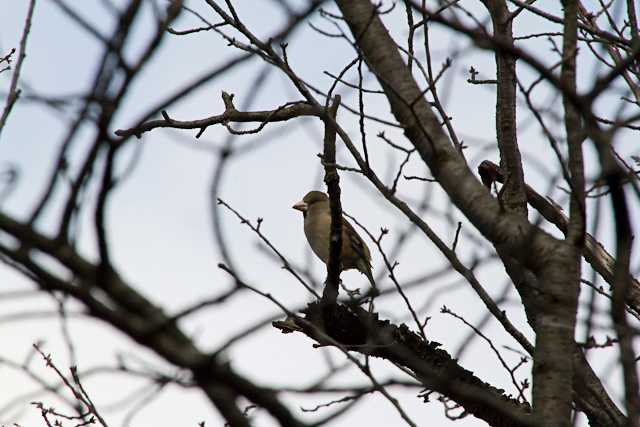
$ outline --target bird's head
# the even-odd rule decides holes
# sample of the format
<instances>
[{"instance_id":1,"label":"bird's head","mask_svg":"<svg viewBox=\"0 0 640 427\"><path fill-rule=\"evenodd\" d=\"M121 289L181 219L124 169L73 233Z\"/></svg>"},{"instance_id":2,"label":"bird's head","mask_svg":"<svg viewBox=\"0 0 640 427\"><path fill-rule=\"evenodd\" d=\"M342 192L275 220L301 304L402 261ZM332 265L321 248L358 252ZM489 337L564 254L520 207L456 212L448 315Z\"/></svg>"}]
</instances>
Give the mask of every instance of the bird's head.
<instances>
[{"instance_id":1,"label":"bird's head","mask_svg":"<svg viewBox=\"0 0 640 427\"><path fill-rule=\"evenodd\" d=\"M299 210L305 214L306 214L310 207L314 204L320 202L328 202L329 199L325 192L318 191L311 191L305 195L303 199L292 206L293 209Z\"/></svg>"}]
</instances>

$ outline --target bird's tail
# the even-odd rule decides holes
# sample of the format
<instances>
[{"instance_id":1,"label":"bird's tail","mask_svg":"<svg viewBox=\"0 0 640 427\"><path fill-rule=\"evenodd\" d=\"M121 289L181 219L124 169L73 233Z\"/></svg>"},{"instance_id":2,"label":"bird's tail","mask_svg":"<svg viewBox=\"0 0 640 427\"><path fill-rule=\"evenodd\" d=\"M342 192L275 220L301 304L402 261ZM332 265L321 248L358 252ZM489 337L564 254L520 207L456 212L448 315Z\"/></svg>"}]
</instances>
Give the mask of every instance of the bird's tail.
<instances>
[{"instance_id":1,"label":"bird's tail","mask_svg":"<svg viewBox=\"0 0 640 427\"><path fill-rule=\"evenodd\" d=\"M358 269L365 275L366 275L371 285L373 293L377 295L378 291L372 272L370 265L366 264L363 267L365 268Z\"/></svg>"}]
</instances>

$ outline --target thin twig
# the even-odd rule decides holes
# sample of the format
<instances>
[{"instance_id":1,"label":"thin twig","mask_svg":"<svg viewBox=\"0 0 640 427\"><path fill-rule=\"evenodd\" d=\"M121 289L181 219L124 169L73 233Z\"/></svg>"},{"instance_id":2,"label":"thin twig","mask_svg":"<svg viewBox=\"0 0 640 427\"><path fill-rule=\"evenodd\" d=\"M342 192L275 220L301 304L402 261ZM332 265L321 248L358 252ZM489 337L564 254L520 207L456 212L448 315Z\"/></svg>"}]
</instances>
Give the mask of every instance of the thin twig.
<instances>
[{"instance_id":1,"label":"thin twig","mask_svg":"<svg viewBox=\"0 0 640 427\"><path fill-rule=\"evenodd\" d=\"M0 117L0 136L7 121L9 115L21 92L17 87L20 74L26 54L27 39L31 28L32 18L34 12L36 0L30 0L29 6L21 39L20 44L18 57L11 81L9 93L7 97L2 115Z\"/></svg>"}]
</instances>

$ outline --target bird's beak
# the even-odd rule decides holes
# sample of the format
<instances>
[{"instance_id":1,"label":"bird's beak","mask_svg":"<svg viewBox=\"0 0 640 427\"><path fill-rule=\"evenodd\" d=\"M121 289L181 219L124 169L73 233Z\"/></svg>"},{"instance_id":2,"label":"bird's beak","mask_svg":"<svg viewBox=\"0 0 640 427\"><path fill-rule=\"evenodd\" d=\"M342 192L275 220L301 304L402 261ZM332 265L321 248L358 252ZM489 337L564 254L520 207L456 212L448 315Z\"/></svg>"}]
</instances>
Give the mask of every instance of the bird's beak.
<instances>
[{"instance_id":1,"label":"bird's beak","mask_svg":"<svg viewBox=\"0 0 640 427\"><path fill-rule=\"evenodd\" d=\"M305 202L301 201L293 205L292 208L298 210L302 212L306 212L307 210L307 205Z\"/></svg>"}]
</instances>

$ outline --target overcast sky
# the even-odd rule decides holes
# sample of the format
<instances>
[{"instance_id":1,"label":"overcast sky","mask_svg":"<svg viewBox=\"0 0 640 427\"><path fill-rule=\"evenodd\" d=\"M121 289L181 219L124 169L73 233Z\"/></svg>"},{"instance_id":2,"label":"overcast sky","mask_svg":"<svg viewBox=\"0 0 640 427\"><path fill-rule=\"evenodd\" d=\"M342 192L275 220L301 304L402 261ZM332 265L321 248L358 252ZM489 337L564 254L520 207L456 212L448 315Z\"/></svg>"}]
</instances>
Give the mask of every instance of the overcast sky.
<instances>
[{"instance_id":1,"label":"overcast sky","mask_svg":"<svg viewBox=\"0 0 640 427\"><path fill-rule=\"evenodd\" d=\"M117 167L121 173L134 161L136 168L112 196L107 215L113 259L125 278L170 313L204 298L216 295L230 284L229 277L216 267L222 256L213 239L210 188L218 163L217 150L228 138L224 127L210 127L198 141L193 131L156 130L128 143ZM321 151L322 129L314 119L299 119L294 123L267 126L263 133L233 139L234 147L253 146L252 150L230 162L224 172L221 197L249 219L265 218L261 229L286 256L299 265L311 262L319 278L325 267L309 254L302 230L302 217L290 207L310 189L323 189L317 153ZM50 0L38 0L21 82L26 92L56 97L88 91L102 46L66 18ZM24 101L17 104L0 140L0 170L15 165L20 179L14 191L2 203L1 210L24 218L42 194L70 116ZM485 150L495 139L493 88L468 85L466 71L472 65L481 72L480 78L493 78L493 56L475 52L466 38L434 29L432 36L436 67L455 52L454 63L442 86L446 107L459 134L469 147L466 153L473 171L482 159L498 160L495 149ZM189 81L238 54L212 31L183 37L170 36L130 91L112 129L130 126L153 105ZM327 353L340 365L344 359L337 351L313 349L311 340L298 334L283 335L269 326L231 349L228 356L234 367L259 383L304 386L322 372ZM256 247L256 236L228 212L219 212L231 252L246 280L294 308L310 300L308 293L268 255ZM430 301L428 336L454 355L469 328L438 312L443 303L475 324L485 314L480 300L455 274L449 273L409 294L418 307ZM189 318L183 325L204 349L214 349L238 330L279 311L271 302L245 292L224 305ZM353 56L352 48L340 40L328 40L304 25L289 39L288 58L295 72L325 91L333 81L322 72L337 73ZM246 101L254 76L266 66L255 58L200 90L168 111L173 119L200 119L222 112L221 90L233 93L238 107ZM160 364L156 357L94 320L82 318L70 322L80 370L113 363L115 353L135 353L143 360ZM216 412L197 392L171 387L136 416L131 425L169 425L192 426L204 419L208 425L221 425ZM35 341L43 340L61 368L71 363L59 322L53 318L0 322L3 356L20 362ZM398 234L408 223L392 207L379 203L373 187L360 177L342 173L343 207L376 233L383 226ZM524 155L527 182L547 194L549 173L557 171L555 160L537 126L521 121L519 140ZM124 413L110 411L108 403L145 384L111 375L97 375L87 382L88 390L113 425L119 425ZM443 265L438 252L423 236L414 235L398 259L400 281ZM512 391L509 378L485 343L477 339L461 360L462 365L492 384ZM374 394L332 425L401 425L397 412L382 397ZM267 36L284 23L273 1L235 1L245 25L260 36ZM0 21L0 50L3 54L18 44L26 11L25 0L3 0ZM299 98L281 72L271 68L251 109L270 109ZM423 403L412 391L391 389L418 425L438 425L445 420L440 402ZM375 123L368 127L372 164L385 178L401 160L374 136L381 131L405 144L400 133ZM68 2L104 34L109 34L115 22L100 0ZM38 425L39 416L26 399L1 415L0 423ZM507 280L498 262L477 271L479 280L492 295L499 296ZM0 366L0 380L6 397L37 388L22 375ZM12 299L2 305L2 314L51 309L50 297ZM134 58L153 30L150 4L135 26L135 41L124 56ZM7 290L33 289L33 284L2 264L0 294ZM80 247L85 255L94 259L96 251L89 209L80 226ZM377 308L387 317L408 322L406 310L398 297L381 302ZM70 171L75 172L94 131L87 127L73 145ZM504 306L513 322L534 339L514 295ZM397 40L405 40L403 6L385 18ZM402 181L399 194L415 201L425 192L425 182ZM453 241L455 226L434 215L428 222L449 243ZM513 29L518 34L544 30L547 24L522 16ZM366 96L367 113L389 116L388 106L383 97ZM494 321L484 331L499 345L515 345ZM624 154L638 153L636 136L624 134L616 144ZM359 142L357 118L342 110L339 119ZM347 286L366 288L366 278L354 271L342 275ZM294 397L287 401L293 409L302 404L311 407L332 399ZM43 230L52 230L61 212L52 208L38 225ZM530 44L549 62L555 60L546 41ZM417 159L410 163L406 175L430 176ZM463 235L458 252L467 263L472 255L468 238ZM183 15L174 28L183 29L200 25L192 16ZM381 378L398 370L373 360ZM201 0L186 2L216 22ZM385 272L380 255L373 251L374 274ZM611 248L611 227L601 228L602 240ZM256 426L272 426L269 418L256 413ZM484 425L472 417L456 422L458 426ZM346 378L366 384L366 377L353 370ZM458 212L451 213L456 221L462 221L465 232L475 233ZM6 92L11 74L0 75L0 90ZM356 105L357 96L341 88L349 105ZM342 149L338 161L352 166L353 162ZM592 147L585 148L588 164L595 164ZM445 201L436 186L432 200L436 203ZM589 86L589 73L581 74L580 87ZM43 368L37 371L53 383L53 373ZM510 363L518 362L516 353L503 352ZM540 0L537 5L543 9L557 0ZM85 202L91 204L96 194L90 188ZM553 190L555 200L564 201L561 190ZM327 23L315 16L311 21L323 27ZM525 79L534 76L521 64ZM599 106L615 112L616 104ZM549 102L541 90L540 103ZM592 178L599 169L590 168Z\"/></svg>"}]
</instances>

